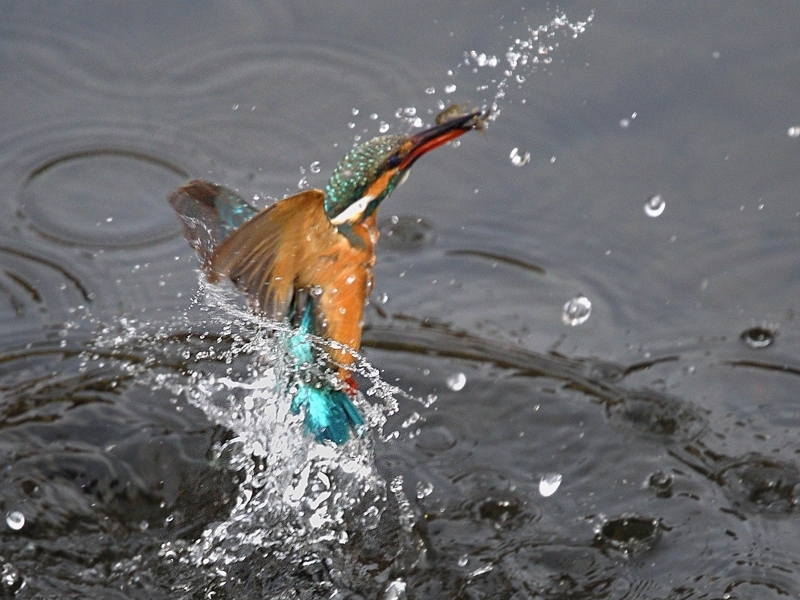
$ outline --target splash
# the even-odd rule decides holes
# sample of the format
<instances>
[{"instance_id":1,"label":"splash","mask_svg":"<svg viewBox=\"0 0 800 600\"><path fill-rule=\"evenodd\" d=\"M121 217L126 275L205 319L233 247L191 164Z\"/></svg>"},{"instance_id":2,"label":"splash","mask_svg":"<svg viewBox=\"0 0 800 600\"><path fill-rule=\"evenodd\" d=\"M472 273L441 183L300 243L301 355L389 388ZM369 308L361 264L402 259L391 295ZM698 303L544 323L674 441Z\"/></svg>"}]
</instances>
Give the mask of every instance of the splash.
<instances>
[{"instance_id":1,"label":"splash","mask_svg":"<svg viewBox=\"0 0 800 600\"><path fill-rule=\"evenodd\" d=\"M375 469L374 442L395 437L382 435L387 417L398 411L398 398L407 396L401 390L382 381L377 370L355 353L356 373L369 383L356 400L370 433L341 446L321 444L303 434L302 415L291 414L288 384L292 365L283 344L296 331L279 323L265 322L238 305L234 290L203 283L182 323L143 336L143 325L125 319L99 333L97 347L128 349L137 344L149 357L146 361L131 361L125 366L138 383L172 391L176 402L181 395L231 434L212 449L212 463L237 475L239 491L227 519L211 525L192 543L165 542L160 555L188 565L221 568L267 552L273 558L296 561L321 544L347 545L354 533L376 529L387 504L387 484ZM312 343L323 349L331 343L315 338ZM158 368L171 363L172 369Z\"/></svg>"},{"instance_id":2,"label":"splash","mask_svg":"<svg viewBox=\"0 0 800 600\"><path fill-rule=\"evenodd\" d=\"M465 93L472 89L478 93L478 105L490 108L489 121L496 120L506 105L518 101L521 105L527 102L526 93L533 87L529 79L534 73L546 71L552 63L563 38L575 38L584 33L594 17L593 12L584 20L572 21L563 12L544 25L533 26L527 23L527 16L509 25L501 25L503 31L519 30L520 34L512 33L513 41L501 51L470 50L465 52L461 63L447 72L448 82L441 87L445 96L437 98L437 112L453 103L453 94L458 91ZM405 107L398 110L395 116L405 121L413 127L422 127L422 122L414 107ZM428 86L424 92L429 95L437 94L435 86Z\"/></svg>"},{"instance_id":3,"label":"splash","mask_svg":"<svg viewBox=\"0 0 800 600\"><path fill-rule=\"evenodd\" d=\"M506 47L490 50L469 50L464 52L462 61L446 73L446 82L426 86L423 93L435 100L435 107L425 109L414 106L399 107L393 115L402 130L421 128L439 112L470 97L470 101L461 107L467 109L471 106L489 108L488 122L496 120L507 105L514 103L526 104L529 91L533 89L533 75L547 71L553 63L563 39L575 39L585 31L594 18L593 12L583 20L571 21L565 13L560 13L544 25L530 25L527 16L511 23L505 22L499 27L510 42ZM347 123L348 129L359 129L352 142L355 146L367 136L385 134L394 126L373 112L361 122L356 122L361 109L352 108L352 120ZM461 141L455 140L451 144L457 147ZM512 155L512 163L518 166L525 163L516 163ZM373 126L379 124L378 130Z\"/></svg>"},{"instance_id":4,"label":"splash","mask_svg":"<svg viewBox=\"0 0 800 600\"><path fill-rule=\"evenodd\" d=\"M534 73L545 70L553 61L553 56L560 45L559 37L567 37L576 38L584 32L595 16L591 14L583 21L570 21L566 15L562 13L554 18L547 24L534 27L527 24L525 18L521 24L526 32L515 39L500 56L474 50L466 52L460 68L467 68L474 74L482 73L487 69L502 69L499 76L490 75L489 82L478 84L476 91L480 92L491 91L493 96L483 99L491 109L490 120L494 120L501 114L505 102L511 102L510 93L515 90L523 94L520 101L523 105L526 100L524 94L530 86L527 79ZM452 71L447 74L455 79L457 73Z\"/></svg>"}]
</instances>

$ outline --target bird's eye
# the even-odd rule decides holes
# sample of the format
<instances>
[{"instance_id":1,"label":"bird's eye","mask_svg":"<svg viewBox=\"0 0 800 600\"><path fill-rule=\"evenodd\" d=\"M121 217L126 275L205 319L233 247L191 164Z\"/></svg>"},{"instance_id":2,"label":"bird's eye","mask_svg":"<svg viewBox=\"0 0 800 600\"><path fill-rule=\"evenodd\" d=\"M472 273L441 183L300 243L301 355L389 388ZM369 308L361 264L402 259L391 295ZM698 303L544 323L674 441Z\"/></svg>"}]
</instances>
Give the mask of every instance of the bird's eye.
<instances>
[{"instance_id":1,"label":"bird's eye","mask_svg":"<svg viewBox=\"0 0 800 600\"><path fill-rule=\"evenodd\" d=\"M391 155L387 160L387 168L393 168L397 167L400 163L400 157L398 153Z\"/></svg>"}]
</instances>

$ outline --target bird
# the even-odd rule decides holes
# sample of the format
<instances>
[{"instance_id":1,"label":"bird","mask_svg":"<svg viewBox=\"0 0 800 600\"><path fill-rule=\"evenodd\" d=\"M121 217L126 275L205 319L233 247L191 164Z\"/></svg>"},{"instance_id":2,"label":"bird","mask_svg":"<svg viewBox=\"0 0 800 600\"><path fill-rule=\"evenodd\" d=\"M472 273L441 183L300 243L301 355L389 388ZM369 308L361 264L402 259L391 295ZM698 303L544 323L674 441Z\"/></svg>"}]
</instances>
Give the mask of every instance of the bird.
<instances>
[{"instance_id":1,"label":"bird","mask_svg":"<svg viewBox=\"0 0 800 600\"><path fill-rule=\"evenodd\" d=\"M192 180L170 194L169 202L181 220L184 236L200 257L201 267L209 282L216 283L227 278L246 295L250 309L263 318L291 325L295 329L284 346L291 359L291 409L294 415L304 411L304 431L319 442L345 443L353 434L361 436L365 429L364 418L353 402L358 389L352 371L355 353L360 349L365 306L372 287L378 237L377 208L408 177L411 166L423 155L473 129L482 130L489 112L482 110L463 111L455 104L438 115L435 125L419 132L380 136L353 147L335 167L324 190L307 189L285 198L259 211L229 188L204 180ZM316 338L327 342L322 360ZM321 363L325 372L313 374Z\"/></svg>"}]
</instances>

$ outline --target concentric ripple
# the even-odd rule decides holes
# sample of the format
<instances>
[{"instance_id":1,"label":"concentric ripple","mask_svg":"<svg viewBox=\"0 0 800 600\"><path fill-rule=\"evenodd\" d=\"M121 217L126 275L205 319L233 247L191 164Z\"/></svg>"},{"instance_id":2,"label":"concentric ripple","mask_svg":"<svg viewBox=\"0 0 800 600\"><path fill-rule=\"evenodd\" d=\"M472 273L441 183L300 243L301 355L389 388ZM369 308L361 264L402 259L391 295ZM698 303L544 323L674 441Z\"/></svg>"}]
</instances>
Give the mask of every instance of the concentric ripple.
<instances>
[{"instance_id":1,"label":"concentric ripple","mask_svg":"<svg viewBox=\"0 0 800 600\"><path fill-rule=\"evenodd\" d=\"M163 201L166 195L188 177L188 169L178 163L186 158L170 158L175 151L153 131L135 126L107 126L86 124L66 130L46 128L27 132L4 143L21 145L12 176L20 179L17 216L26 220L32 229L48 240L74 246L108 248L136 247L149 245L178 233L178 225Z\"/></svg>"}]
</instances>

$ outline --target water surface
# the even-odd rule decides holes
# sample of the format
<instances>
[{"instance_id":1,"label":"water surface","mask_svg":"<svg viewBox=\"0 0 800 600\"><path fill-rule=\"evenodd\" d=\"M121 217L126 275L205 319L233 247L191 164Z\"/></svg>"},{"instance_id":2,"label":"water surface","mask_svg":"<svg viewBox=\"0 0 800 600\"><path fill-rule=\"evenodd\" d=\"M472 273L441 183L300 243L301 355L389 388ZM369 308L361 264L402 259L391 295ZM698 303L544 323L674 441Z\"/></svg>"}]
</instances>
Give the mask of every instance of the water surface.
<instances>
[{"instance_id":1,"label":"water surface","mask_svg":"<svg viewBox=\"0 0 800 600\"><path fill-rule=\"evenodd\" d=\"M21 598L330 598L782 598L800 595L798 428L800 255L798 7L793 3L688 5L632 2L561 4L335 4L230 2L226 3L7 3L0 11L0 182L0 514L0 595ZM381 209L382 237L365 335L362 387L374 427L369 437L337 451L316 447L284 420L270 386L277 347L229 293L220 296L200 283L195 258L165 197L188 178L203 177L234 188L263 207L305 185L321 187L338 159L358 140L420 126L453 101L472 106L497 103L487 130L427 156ZM565 304L585 298L592 310L565 317Z\"/></svg>"}]
</instances>

